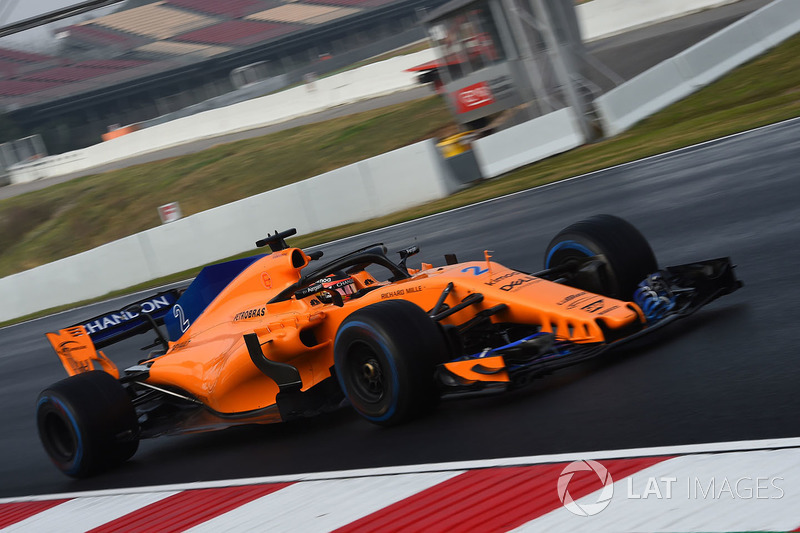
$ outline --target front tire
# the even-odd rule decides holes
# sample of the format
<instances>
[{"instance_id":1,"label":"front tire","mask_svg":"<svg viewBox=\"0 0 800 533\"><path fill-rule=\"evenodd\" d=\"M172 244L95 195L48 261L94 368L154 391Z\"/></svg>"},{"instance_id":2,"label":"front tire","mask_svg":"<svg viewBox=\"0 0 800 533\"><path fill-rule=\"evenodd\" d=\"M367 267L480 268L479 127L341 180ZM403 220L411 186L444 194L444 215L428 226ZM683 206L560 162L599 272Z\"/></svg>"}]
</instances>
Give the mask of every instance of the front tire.
<instances>
[{"instance_id":1,"label":"front tire","mask_svg":"<svg viewBox=\"0 0 800 533\"><path fill-rule=\"evenodd\" d=\"M133 405L124 387L112 376L102 371L93 371L73 376L53 384L39 395L37 406L37 423L40 440L54 464L67 475L79 478L86 477L122 463L134 455L138 447L138 421Z\"/></svg>"},{"instance_id":2,"label":"front tire","mask_svg":"<svg viewBox=\"0 0 800 533\"><path fill-rule=\"evenodd\" d=\"M435 405L438 395L434 375L435 365L447 359L448 349L442 330L420 307L406 300L391 300L370 305L354 312L343 321L337 333L334 348L335 371L341 387L351 404L361 416L374 423L386 426L398 424L423 414Z\"/></svg>"},{"instance_id":3,"label":"front tire","mask_svg":"<svg viewBox=\"0 0 800 533\"><path fill-rule=\"evenodd\" d=\"M569 226L557 234L548 245L545 256L545 269L553 268L590 257L601 256L604 268L601 274L601 294L618 299L630 300L639 282L658 269L654 254L646 238L630 223L614 215L600 214L578 222Z\"/></svg>"}]
</instances>

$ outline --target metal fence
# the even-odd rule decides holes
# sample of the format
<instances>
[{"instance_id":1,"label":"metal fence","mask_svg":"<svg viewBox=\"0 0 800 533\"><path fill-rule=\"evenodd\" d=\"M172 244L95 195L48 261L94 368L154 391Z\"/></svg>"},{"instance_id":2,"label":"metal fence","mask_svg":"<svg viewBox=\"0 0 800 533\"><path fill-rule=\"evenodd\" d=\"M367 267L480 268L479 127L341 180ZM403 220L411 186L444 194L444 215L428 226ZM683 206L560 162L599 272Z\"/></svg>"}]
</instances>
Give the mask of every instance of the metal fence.
<instances>
[{"instance_id":1,"label":"metal fence","mask_svg":"<svg viewBox=\"0 0 800 533\"><path fill-rule=\"evenodd\" d=\"M47 156L47 151L43 141L40 135L35 135L0 144L0 167L4 173L15 164L32 161Z\"/></svg>"}]
</instances>

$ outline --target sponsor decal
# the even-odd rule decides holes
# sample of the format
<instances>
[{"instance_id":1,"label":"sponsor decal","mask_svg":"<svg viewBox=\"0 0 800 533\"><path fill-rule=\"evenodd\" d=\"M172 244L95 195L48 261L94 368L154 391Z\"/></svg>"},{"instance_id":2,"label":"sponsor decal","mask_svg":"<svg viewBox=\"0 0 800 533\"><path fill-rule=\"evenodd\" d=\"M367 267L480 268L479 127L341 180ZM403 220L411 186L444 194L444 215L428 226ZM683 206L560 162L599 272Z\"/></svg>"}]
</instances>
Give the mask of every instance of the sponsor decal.
<instances>
[{"instance_id":1,"label":"sponsor decal","mask_svg":"<svg viewBox=\"0 0 800 533\"><path fill-rule=\"evenodd\" d=\"M84 331L84 330L81 326L78 326L70 328L64 330L68 333L73 337L75 338L85 336Z\"/></svg>"},{"instance_id":2,"label":"sponsor decal","mask_svg":"<svg viewBox=\"0 0 800 533\"><path fill-rule=\"evenodd\" d=\"M86 346L82 345L75 341L66 341L61 343L58 347L58 352L68 357L72 352L82 350L87 350Z\"/></svg>"},{"instance_id":3,"label":"sponsor decal","mask_svg":"<svg viewBox=\"0 0 800 533\"><path fill-rule=\"evenodd\" d=\"M517 290L523 285L531 283L538 283L542 279L516 271L510 271L495 277L484 283L488 286L494 286L502 283L499 289L510 293ZM471 273L477 276L489 272L488 268L481 269L479 266L470 266L462 269L461 273ZM511 278L519 277L519 279L513 279Z\"/></svg>"},{"instance_id":4,"label":"sponsor decal","mask_svg":"<svg viewBox=\"0 0 800 533\"><path fill-rule=\"evenodd\" d=\"M564 306L568 309L572 310L577 308L588 313L596 313L604 309L605 305L604 299L597 295L584 292L579 292L566 297L557 303L557 305ZM597 314L603 315L618 308L618 306L612 306Z\"/></svg>"},{"instance_id":5,"label":"sponsor decal","mask_svg":"<svg viewBox=\"0 0 800 533\"><path fill-rule=\"evenodd\" d=\"M567 296L563 299L561 301L557 302L557 305L571 305L570 302L586 294L585 292L577 292L579 293L572 294ZM574 306L572 307L567 307L571 309L575 307Z\"/></svg>"},{"instance_id":6,"label":"sponsor decal","mask_svg":"<svg viewBox=\"0 0 800 533\"><path fill-rule=\"evenodd\" d=\"M541 281L541 279L516 271L511 271L493 278L484 284L491 287L501 283L500 290L511 292L517 290L523 285L531 283L537 283ZM510 279L512 278L519 278L517 279Z\"/></svg>"},{"instance_id":7,"label":"sponsor decal","mask_svg":"<svg viewBox=\"0 0 800 533\"><path fill-rule=\"evenodd\" d=\"M489 81L489 88L495 100L501 100L514 96L514 88L513 81L510 76L503 75Z\"/></svg>"},{"instance_id":8,"label":"sponsor decal","mask_svg":"<svg viewBox=\"0 0 800 533\"><path fill-rule=\"evenodd\" d=\"M271 289L272 287L272 283L271 278L268 272L264 271L261 275L262 282L266 289Z\"/></svg>"},{"instance_id":9,"label":"sponsor decal","mask_svg":"<svg viewBox=\"0 0 800 533\"><path fill-rule=\"evenodd\" d=\"M260 308L250 309L239 313L234 317L234 321L244 320L252 318L261 317L265 316L265 306Z\"/></svg>"},{"instance_id":10,"label":"sponsor decal","mask_svg":"<svg viewBox=\"0 0 800 533\"><path fill-rule=\"evenodd\" d=\"M581 310L591 313L593 313L603 309L604 305L604 300L601 298L591 300L587 303L581 307Z\"/></svg>"},{"instance_id":11,"label":"sponsor decal","mask_svg":"<svg viewBox=\"0 0 800 533\"><path fill-rule=\"evenodd\" d=\"M495 103L495 99L489 86L486 82L480 82L458 90L454 94L455 105L457 113L461 114Z\"/></svg>"},{"instance_id":12,"label":"sponsor decal","mask_svg":"<svg viewBox=\"0 0 800 533\"><path fill-rule=\"evenodd\" d=\"M88 372L94 370L94 366L92 364L89 360L75 361L74 359L68 358L67 360L69 365L75 373L83 373Z\"/></svg>"},{"instance_id":13,"label":"sponsor decal","mask_svg":"<svg viewBox=\"0 0 800 533\"><path fill-rule=\"evenodd\" d=\"M304 289L298 292L300 298L313 294L323 289L324 287L323 283L319 282L315 282L314 284L310 285Z\"/></svg>"},{"instance_id":14,"label":"sponsor decal","mask_svg":"<svg viewBox=\"0 0 800 533\"><path fill-rule=\"evenodd\" d=\"M82 325L90 335L104 330L110 327L118 325L138 317L140 313L125 311L110 314ZM141 311L148 314L165 307L171 306L166 294L162 297L143 302L141 305Z\"/></svg>"},{"instance_id":15,"label":"sponsor decal","mask_svg":"<svg viewBox=\"0 0 800 533\"><path fill-rule=\"evenodd\" d=\"M487 282L485 284L489 286L493 286L498 283L502 281L520 274L521 273L515 272L510 272L491 279Z\"/></svg>"},{"instance_id":16,"label":"sponsor decal","mask_svg":"<svg viewBox=\"0 0 800 533\"><path fill-rule=\"evenodd\" d=\"M387 299L405 295L406 294L411 294L416 292L420 292L422 290L422 286L416 286L414 287L410 287L387 292L381 294L381 299Z\"/></svg>"},{"instance_id":17,"label":"sponsor decal","mask_svg":"<svg viewBox=\"0 0 800 533\"><path fill-rule=\"evenodd\" d=\"M81 350L86 351L87 347L75 341L65 341L60 344L56 350L59 356L66 360L75 373L82 373L90 371L94 369L92 363L87 359L77 360L73 358L72 354ZM75 355L80 359L82 357L79 353Z\"/></svg>"},{"instance_id":18,"label":"sponsor decal","mask_svg":"<svg viewBox=\"0 0 800 533\"><path fill-rule=\"evenodd\" d=\"M500 287L501 290L509 292L518 290L522 286L526 284L533 283L537 283L541 281L540 279L535 277L529 276L524 276L523 278L517 279L505 284Z\"/></svg>"},{"instance_id":19,"label":"sponsor decal","mask_svg":"<svg viewBox=\"0 0 800 533\"><path fill-rule=\"evenodd\" d=\"M348 286L353 284L353 281L350 279L345 279L347 280L342 280L332 284L325 285L326 288L337 290Z\"/></svg>"}]
</instances>

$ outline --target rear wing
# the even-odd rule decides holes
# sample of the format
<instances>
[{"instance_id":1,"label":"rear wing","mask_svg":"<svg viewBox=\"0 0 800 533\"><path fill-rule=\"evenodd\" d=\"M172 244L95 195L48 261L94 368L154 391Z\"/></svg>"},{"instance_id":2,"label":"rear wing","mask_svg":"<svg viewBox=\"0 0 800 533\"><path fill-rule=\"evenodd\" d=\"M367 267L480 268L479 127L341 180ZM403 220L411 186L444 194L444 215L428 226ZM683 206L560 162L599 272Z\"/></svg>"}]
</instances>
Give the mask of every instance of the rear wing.
<instances>
[{"instance_id":1,"label":"rear wing","mask_svg":"<svg viewBox=\"0 0 800 533\"><path fill-rule=\"evenodd\" d=\"M83 321L70 327L83 326L98 349L142 333L152 329L151 321L144 315L148 315L158 325L163 324L165 315L170 312L185 288L180 288L160 292L128 305L120 310L99 315Z\"/></svg>"},{"instance_id":2,"label":"rear wing","mask_svg":"<svg viewBox=\"0 0 800 533\"><path fill-rule=\"evenodd\" d=\"M164 323L164 319L185 289L184 287L160 292L133 303L119 310L96 316L60 330L56 333L46 333L48 340L58 355L68 374L73 375L94 370L102 370L119 378L119 373L115 365L99 349L154 329L159 341L166 345L166 340L158 327Z\"/></svg>"},{"instance_id":3,"label":"rear wing","mask_svg":"<svg viewBox=\"0 0 800 533\"><path fill-rule=\"evenodd\" d=\"M120 374L117 368L105 355L102 351L97 351L85 328L81 326L75 326L61 330L57 333L47 333L46 336L59 357L65 369L70 376L94 370L103 370L118 379Z\"/></svg>"}]
</instances>

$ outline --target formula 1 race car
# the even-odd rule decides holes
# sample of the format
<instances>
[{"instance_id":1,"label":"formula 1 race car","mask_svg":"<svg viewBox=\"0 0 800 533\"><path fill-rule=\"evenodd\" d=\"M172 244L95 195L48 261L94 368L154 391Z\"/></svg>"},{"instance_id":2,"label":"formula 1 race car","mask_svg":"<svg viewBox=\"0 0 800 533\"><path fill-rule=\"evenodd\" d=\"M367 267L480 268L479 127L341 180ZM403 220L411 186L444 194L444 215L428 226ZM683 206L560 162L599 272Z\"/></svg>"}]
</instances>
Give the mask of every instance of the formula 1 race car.
<instances>
[{"instance_id":1,"label":"formula 1 race car","mask_svg":"<svg viewBox=\"0 0 800 533\"><path fill-rule=\"evenodd\" d=\"M322 252L307 253L284 242L295 230L277 232L255 244L270 247L272 252L207 267L187 287L160 292L113 313L102 315L46 335L70 376L40 393L36 417L41 440L52 461L67 475L82 478L130 459L142 438L223 428L234 425L283 421L328 411L348 403L363 417L376 424L395 425L431 410L439 397L516 388L560 368L581 362L686 316L713 300L741 288L728 257L659 269L648 242L631 224L611 215L599 215L566 227L547 246L544 270L529 274L489 260L459 263L453 254L446 255L444 267L423 263L418 271L405 265L418 247L401 250L399 263L388 259L385 245L375 244L321 264ZM156 335L147 357L121 373L100 349L146 331Z\"/></svg>"}]
</instances>

